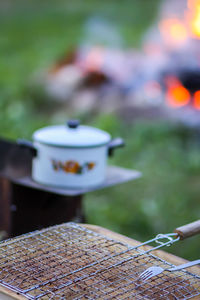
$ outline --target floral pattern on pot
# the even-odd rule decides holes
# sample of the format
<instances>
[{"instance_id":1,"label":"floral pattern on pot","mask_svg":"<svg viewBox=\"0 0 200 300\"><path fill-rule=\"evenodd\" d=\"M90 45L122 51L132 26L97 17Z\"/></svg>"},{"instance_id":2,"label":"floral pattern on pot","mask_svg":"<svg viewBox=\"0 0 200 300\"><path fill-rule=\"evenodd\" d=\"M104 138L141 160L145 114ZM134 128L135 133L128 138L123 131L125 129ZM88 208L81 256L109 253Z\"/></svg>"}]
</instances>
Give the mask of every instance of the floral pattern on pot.
<instances>
[{"instance_id":1,"label":"floral pattern on pot","mask_svg":"<svg viewBox=\"0 0 200 300\"><path fill-rule=\"evenodd\" d=\"M82 165L81 165L77 162L78 161L70 160L64 162L58 161L54 159L52 159L52 166L55 171L63 171L67 173L78 174L82 174L87 172L93 169L96 165L96 163L94 162L87 162Z\"/></svg>"}]
</instances>

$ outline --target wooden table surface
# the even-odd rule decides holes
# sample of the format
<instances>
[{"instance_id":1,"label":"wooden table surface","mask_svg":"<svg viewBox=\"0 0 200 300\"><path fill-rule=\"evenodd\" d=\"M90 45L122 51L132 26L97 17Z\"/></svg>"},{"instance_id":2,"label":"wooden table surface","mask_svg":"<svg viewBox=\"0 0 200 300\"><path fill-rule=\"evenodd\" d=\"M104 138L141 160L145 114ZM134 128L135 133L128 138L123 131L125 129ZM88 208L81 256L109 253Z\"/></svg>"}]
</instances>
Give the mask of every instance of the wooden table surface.
<instances>
[{"instance_id":1,"label":"wooden table surface","mask_svg":"<svg viewBox=\"0 0 200 300\"><path fill-rule=\"evenodd\" d=\"M134 246L141 244L142 243L138 241L120 234L96 225L84 224L85 227L91 230L106 236L118 241ZM159 257L175 265L177 265L182 264L187 262L188 261L182 258L166 252L162 250L156 250L152 253ZM193 266L193 267L186 269L200 276L200 267L198 266ZM143 246L143 249L148 249L152 247L147 246Z\"/></svg>"},{"instance_id":2,"label":"wooden table surface","mask_svg":"<svg viewBox=\"0 0 200 300\"><path fill-rule=\"evenodd\" d=\"M141 243L138 241L133 239L109 230L99 226L87 224L81 224L81 226L83 226L93 231L105 236L124 243L134 246L138 245ZM162 250L157 250L152 253L159 257L173 264L178 265L187 262L185 259L176 256L168 253ZM15 294L17 292L13 292L5 288L0 286L0 300L11 300L16 299L21 300L28 299L23 296ZM191 272L200 276L200 267L196 266L187 269ZM143 249L147 249L150 247L148 246L144 246ZM196 297L195 297L192 299L200 299Z\"/></svg>"}]
</instances>

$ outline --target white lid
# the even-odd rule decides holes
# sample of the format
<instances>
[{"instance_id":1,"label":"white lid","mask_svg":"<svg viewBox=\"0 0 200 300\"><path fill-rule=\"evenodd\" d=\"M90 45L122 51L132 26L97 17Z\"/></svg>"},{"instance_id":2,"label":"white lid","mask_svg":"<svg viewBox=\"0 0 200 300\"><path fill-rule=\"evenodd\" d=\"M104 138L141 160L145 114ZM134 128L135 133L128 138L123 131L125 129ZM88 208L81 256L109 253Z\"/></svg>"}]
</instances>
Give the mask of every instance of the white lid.
<instances>
[{"instance_id":1,"label":"white lid","mask_svg":"<svg viewBox=\"0 0 200 300\"><path fill-rule=\"evenodd\" d=\"M68 125L61 125L51 126L45 127L36 131L33 135L33 140L42 143L49 145L60 147L94 147L104 145L110 141L111 137L108 133L99 129L92 127L80 125L77 121L72 120L68 122Z\"/></svg>"}]
</instances>

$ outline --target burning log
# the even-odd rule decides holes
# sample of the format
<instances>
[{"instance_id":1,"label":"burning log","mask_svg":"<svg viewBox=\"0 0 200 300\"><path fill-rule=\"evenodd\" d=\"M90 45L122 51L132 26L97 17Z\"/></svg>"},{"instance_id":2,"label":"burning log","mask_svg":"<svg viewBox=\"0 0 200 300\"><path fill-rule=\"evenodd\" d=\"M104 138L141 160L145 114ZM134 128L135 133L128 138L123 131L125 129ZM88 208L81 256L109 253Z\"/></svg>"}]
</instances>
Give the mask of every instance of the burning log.
<instances>
[{"instance_id":1,"label":"burning log","mask_svg":"<svg viewBox=\"0 0 200 300\"><path fill-rule=\"evenodd\" d=\"M66 66L74 64L77 58L77 52L75 50L71 50L73 51L70 51L65 55L62 57L56 62L55 63L49 71L50 74L54 74L60 70L62 68Z\"/></svg>"},{"instance_id":2,"label":"burning log","mask_svg":"<svg viewBox=\"0 0 200 300\"><path fill-rule=\"evenodd\" d=\"M66 101L71 99L79 90L88 89L97 89L106 84L110 82L109 76L99 68L98 70L98 64L95 58L94 53L89 57L90 54L85 55L85 59L81 58L82 53L78 49L68 53L54 64L50 69L47 75L46 85L46 89L49 94L58 100ZM93 49L90 50L93 52Z\"/></svg>"},{"instance_id":3,"label":"burning log","mask_svg":"<svg viewBox=\"0 0 200 300\"><path fill-rule=\"evenodd\" d=\"M103 73L99 71L92 71L94 72L89 72L85 77L82 82L81 86L84 88L97 88L105 84L109 84L111 80Z\"/></svg>"}]
</instances>

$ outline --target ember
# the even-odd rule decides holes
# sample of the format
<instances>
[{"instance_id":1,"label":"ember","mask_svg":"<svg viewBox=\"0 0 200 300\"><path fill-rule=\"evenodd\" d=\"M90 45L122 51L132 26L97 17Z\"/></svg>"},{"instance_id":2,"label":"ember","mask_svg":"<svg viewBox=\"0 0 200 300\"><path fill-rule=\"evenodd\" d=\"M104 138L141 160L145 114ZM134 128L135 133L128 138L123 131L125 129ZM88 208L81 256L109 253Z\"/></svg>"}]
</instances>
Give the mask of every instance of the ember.
<instances>
[{"instance_id":1,"label":"ember","mask_svg":"<svg viewBox=\"0 0 200 300\"><path fill-rule=\"evenodd\" d=\"M194 93L194 100L193 104L196 109L200 110L200 91L198 91Z\"/></svg>"},{"instance_id":2,"label":"ember","mask_svg":"<svg viewBox=\"0 0 200 300\"><path fill-rule=\"evenodd\" d=\"M167 81L166 86L168 87L166 95L166 100L167 100L169 105L173 107L180 107L186 105L190 102L190 94L189 92L176 77L169 77L171 78L167 78Z\"/></svg>"}]
</instances>

